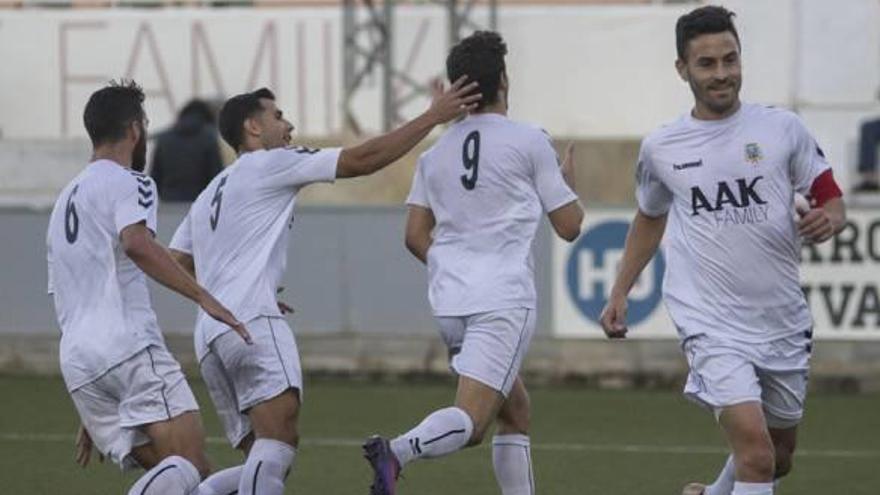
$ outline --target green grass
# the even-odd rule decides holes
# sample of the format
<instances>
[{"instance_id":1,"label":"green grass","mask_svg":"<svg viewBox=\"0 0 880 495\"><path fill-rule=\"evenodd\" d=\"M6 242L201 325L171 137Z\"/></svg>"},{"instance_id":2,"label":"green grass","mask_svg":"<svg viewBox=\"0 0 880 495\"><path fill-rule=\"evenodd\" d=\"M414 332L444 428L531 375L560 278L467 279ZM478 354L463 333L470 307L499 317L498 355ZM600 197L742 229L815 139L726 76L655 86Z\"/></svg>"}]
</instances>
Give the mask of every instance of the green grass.
<instances>
[{"instance_id":1,"label":"green grass","mask_svg":"<svg viewBox=\"0 0 880 495\"><path fill-rule=\"evenodd\" d=\"M533 456L539 493L546 495L677 495L686 481L711 479L724 460L723 443L711 416L672 392L586 390L572 387L533 389ZM376 432L390 435L408 429L433 409L446 405L452 395L452 384L368 384L339 381L315 381L307 383L301 429L303 441L286 493L304 495L366 494L370 474L357 446L344 445ZM4 493L51 494L100 494L125 493L138 474L123 475L112 465L93 465L83 471L73 463L73 435L78 423L73 407L59 378L0 377L3 402L0 411L0 476ZM794 470L778 493L785 495L877 495L880 491L880 396L815 395L810 398ZM478 447L441 459L414 464L408 468L400 489L401 495L497 494L489 447ZM202 383L192 383L201 405L209 437L222 436ZM240 456L222 442L209 442L209 454L217 467L240 463ZM319 440L343 440L322 445Z\"/></svg>"}]
</instances>

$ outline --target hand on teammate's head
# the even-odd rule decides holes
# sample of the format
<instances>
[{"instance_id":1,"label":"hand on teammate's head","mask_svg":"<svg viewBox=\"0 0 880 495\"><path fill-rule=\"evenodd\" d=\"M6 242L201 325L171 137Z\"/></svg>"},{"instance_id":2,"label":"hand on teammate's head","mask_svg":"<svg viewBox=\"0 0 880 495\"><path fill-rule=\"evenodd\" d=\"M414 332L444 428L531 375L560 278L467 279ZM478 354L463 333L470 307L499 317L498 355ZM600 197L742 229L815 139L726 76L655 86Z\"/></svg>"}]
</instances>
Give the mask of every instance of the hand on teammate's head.
<instances>
[{"instance_id":1,"label":"hand on teammate's head","mask_svg":"<svg viewBox=\"0 0 880 495\"><path fill-rule=\"evenodd\" d=\"M476 92L479 83L475 82L467 83L467 76L463 76L452 84L449 88L444 90L442 82L435 80L432 86L433 101L429 110L433 115L438 123L444 123L462 116L471 111L475 110L479 101L482 97L482 93Z\"/></svg>"}]
</instances>

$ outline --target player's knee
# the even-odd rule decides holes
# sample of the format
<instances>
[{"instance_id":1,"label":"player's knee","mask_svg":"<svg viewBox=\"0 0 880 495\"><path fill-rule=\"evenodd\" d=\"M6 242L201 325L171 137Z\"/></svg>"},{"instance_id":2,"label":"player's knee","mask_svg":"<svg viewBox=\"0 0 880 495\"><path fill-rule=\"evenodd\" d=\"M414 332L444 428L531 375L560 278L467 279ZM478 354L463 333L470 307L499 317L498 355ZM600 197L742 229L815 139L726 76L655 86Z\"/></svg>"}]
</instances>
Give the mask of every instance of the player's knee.
<instances>
[{"instance_id":1,"label":"player's knee","mask_svg":"<svg viewBox=\"0 0 880 495\"><path fill-rule=\"evenodd\" d=\"M212 473L212 469L207 459L204 455L201 455L200 458L194 459L187 459L195 466L198 471L200 476L203 480L208 477Z\"/></svg>"},{"instance_id":2,"label":"player's knee","mask_svg":"<svg viewBox=\"0 0 880 495\"><path fill-rule=\"evenodd\" d=\"M775 475L776 465L775 456L772 446L756 446L738 454L736 460L738 469L743 471L749 478L768 480L773 479Z\"/></svg>"},{"instance_id":3,"label":"player's knee","mask_svg":"<svg viewBox=\"0 0 880 495\"><path fill-rule=\"evenodd\" d=\"M483 421L474 421L472 416L473 426L471 436L467 444L468 447L476 446L481 444L484 440L489 427L489 422Z\"/></svg>"}]
</instances>

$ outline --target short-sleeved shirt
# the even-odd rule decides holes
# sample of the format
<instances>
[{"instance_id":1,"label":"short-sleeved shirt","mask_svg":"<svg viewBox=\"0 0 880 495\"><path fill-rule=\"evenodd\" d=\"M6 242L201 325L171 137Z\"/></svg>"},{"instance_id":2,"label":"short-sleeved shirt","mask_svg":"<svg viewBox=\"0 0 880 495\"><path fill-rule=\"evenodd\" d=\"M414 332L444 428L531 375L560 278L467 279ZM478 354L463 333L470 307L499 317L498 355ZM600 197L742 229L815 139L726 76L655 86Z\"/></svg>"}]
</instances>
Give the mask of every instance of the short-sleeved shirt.
<instances>
[{"instance_id":1,"label":"short-sleeved shirt","mask_svg":"<svg viewBox=\"0 0 880 495\"><path fill-rule=\"evenodd\" d=\"M289 233L292 226L294 205L298 191L307 184L335 181L340 149L314 150L300 147L256 151L241 155L236 162L215 177L198 197L172 239L170 248L193 255L198 282L244 322L258 316L281 316L277 303L276 294L286 267ZM201 359L212 339L231 329L199 310L195 337L197 353Z\"/></svg>"},{"instance_id":2,"label":"short-sleeved shirt","mask_svg":"<svg viewBox=\"0 0 880 495\"><path fill-rule=\"evenodd\" d=\"M470 116L452 126L433 147L420 157L407 204L430 209L436 221L432 243L428 251L429 299L436 316L459 316L515 307L535 308L536 302L532 246L541 216L577 200L576 196L561 176L558 157L547 134L538 128L513 121L499 114L480 114Z\"/></svg>"},{"instance_id":3,"label":"short-sleeved shirt","mask_svg":"<svg viewBox=\"0 0 880 495\"><path fill-rule=\"evenodd\" d=\"M158 199L153 181L148 177L108 160L99 160L90 164L61 191L51 214L47 235L49 293L53 295L58 320L61 330L60 357L61 369L68 389L72 391L98 378L105 372L150 345L164 345L155 314L152 309L145 275L126 255L120 241L120 233L128 226L143 222L152 232L156 231L156 212Z\"/></svg>"},{"instance_id":4,"label":"short-sleeved shirt","mask_svg":"<svg viewBox=\"0 0 880 495\"><path fill-rule=\"evenodd\" d=\"M812 320L799 280L800 241L793 213L794 192L807 194L815 178L830 168L822 151L798 117L787 110L744 103L734 115L719 121L701 121L687 115L649 135L642 143L637 172L637 199L640 210L651 217L670 213L663 244L667 262L664 284L665 302L682 338L708 333L721 338L745 342L765 342L811 329Z\"/></svg>"}]
</instances>

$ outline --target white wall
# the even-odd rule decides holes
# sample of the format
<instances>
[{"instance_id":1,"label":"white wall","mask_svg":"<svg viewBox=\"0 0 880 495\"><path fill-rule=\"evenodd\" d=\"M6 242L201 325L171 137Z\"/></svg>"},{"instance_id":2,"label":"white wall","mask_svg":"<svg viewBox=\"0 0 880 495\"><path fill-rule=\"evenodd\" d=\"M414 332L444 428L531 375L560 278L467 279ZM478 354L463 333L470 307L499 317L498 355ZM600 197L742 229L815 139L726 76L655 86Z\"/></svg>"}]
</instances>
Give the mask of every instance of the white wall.
<instances>
[{"instance_id":1,"label":"white wall","mask_svg":"<svg viewBox=\"0 0 880 495\"><path fill-rule=\"evenodd\" d=\"M342 72L341 9L307 8L279 10L237 9L135 11L5 11L0 14L0 131L6 139L82 137L81 111L88 94L110 77L134 76L150 91L148 109L154 130L169 124L175 110L194 94L208 97L239 92L261 85L272 85L302 134L321 135L337 131L341 125ZM512 116L540 123L554 134L584 137L638 137L689 108L691 95L673 71L675 19L690 6L588 7L547 7L503 6L498 23L510 46L509 68L512 84ZM880 3L873 0L732 0L724 3L735 10L744 45L745 70L744 99L800 109L844 178L852 160L858 120L880 111L874 96L880 82ZM442 72L447 33L444 12L436 6L399 8L397 15L396 61L416 80L426 81ZM378 78L354 100L358 117L368 130L378 128L380 120ZM425 107L428 101L419 99L406 108L410 117Z\"/></svg>"}]
</instances>

